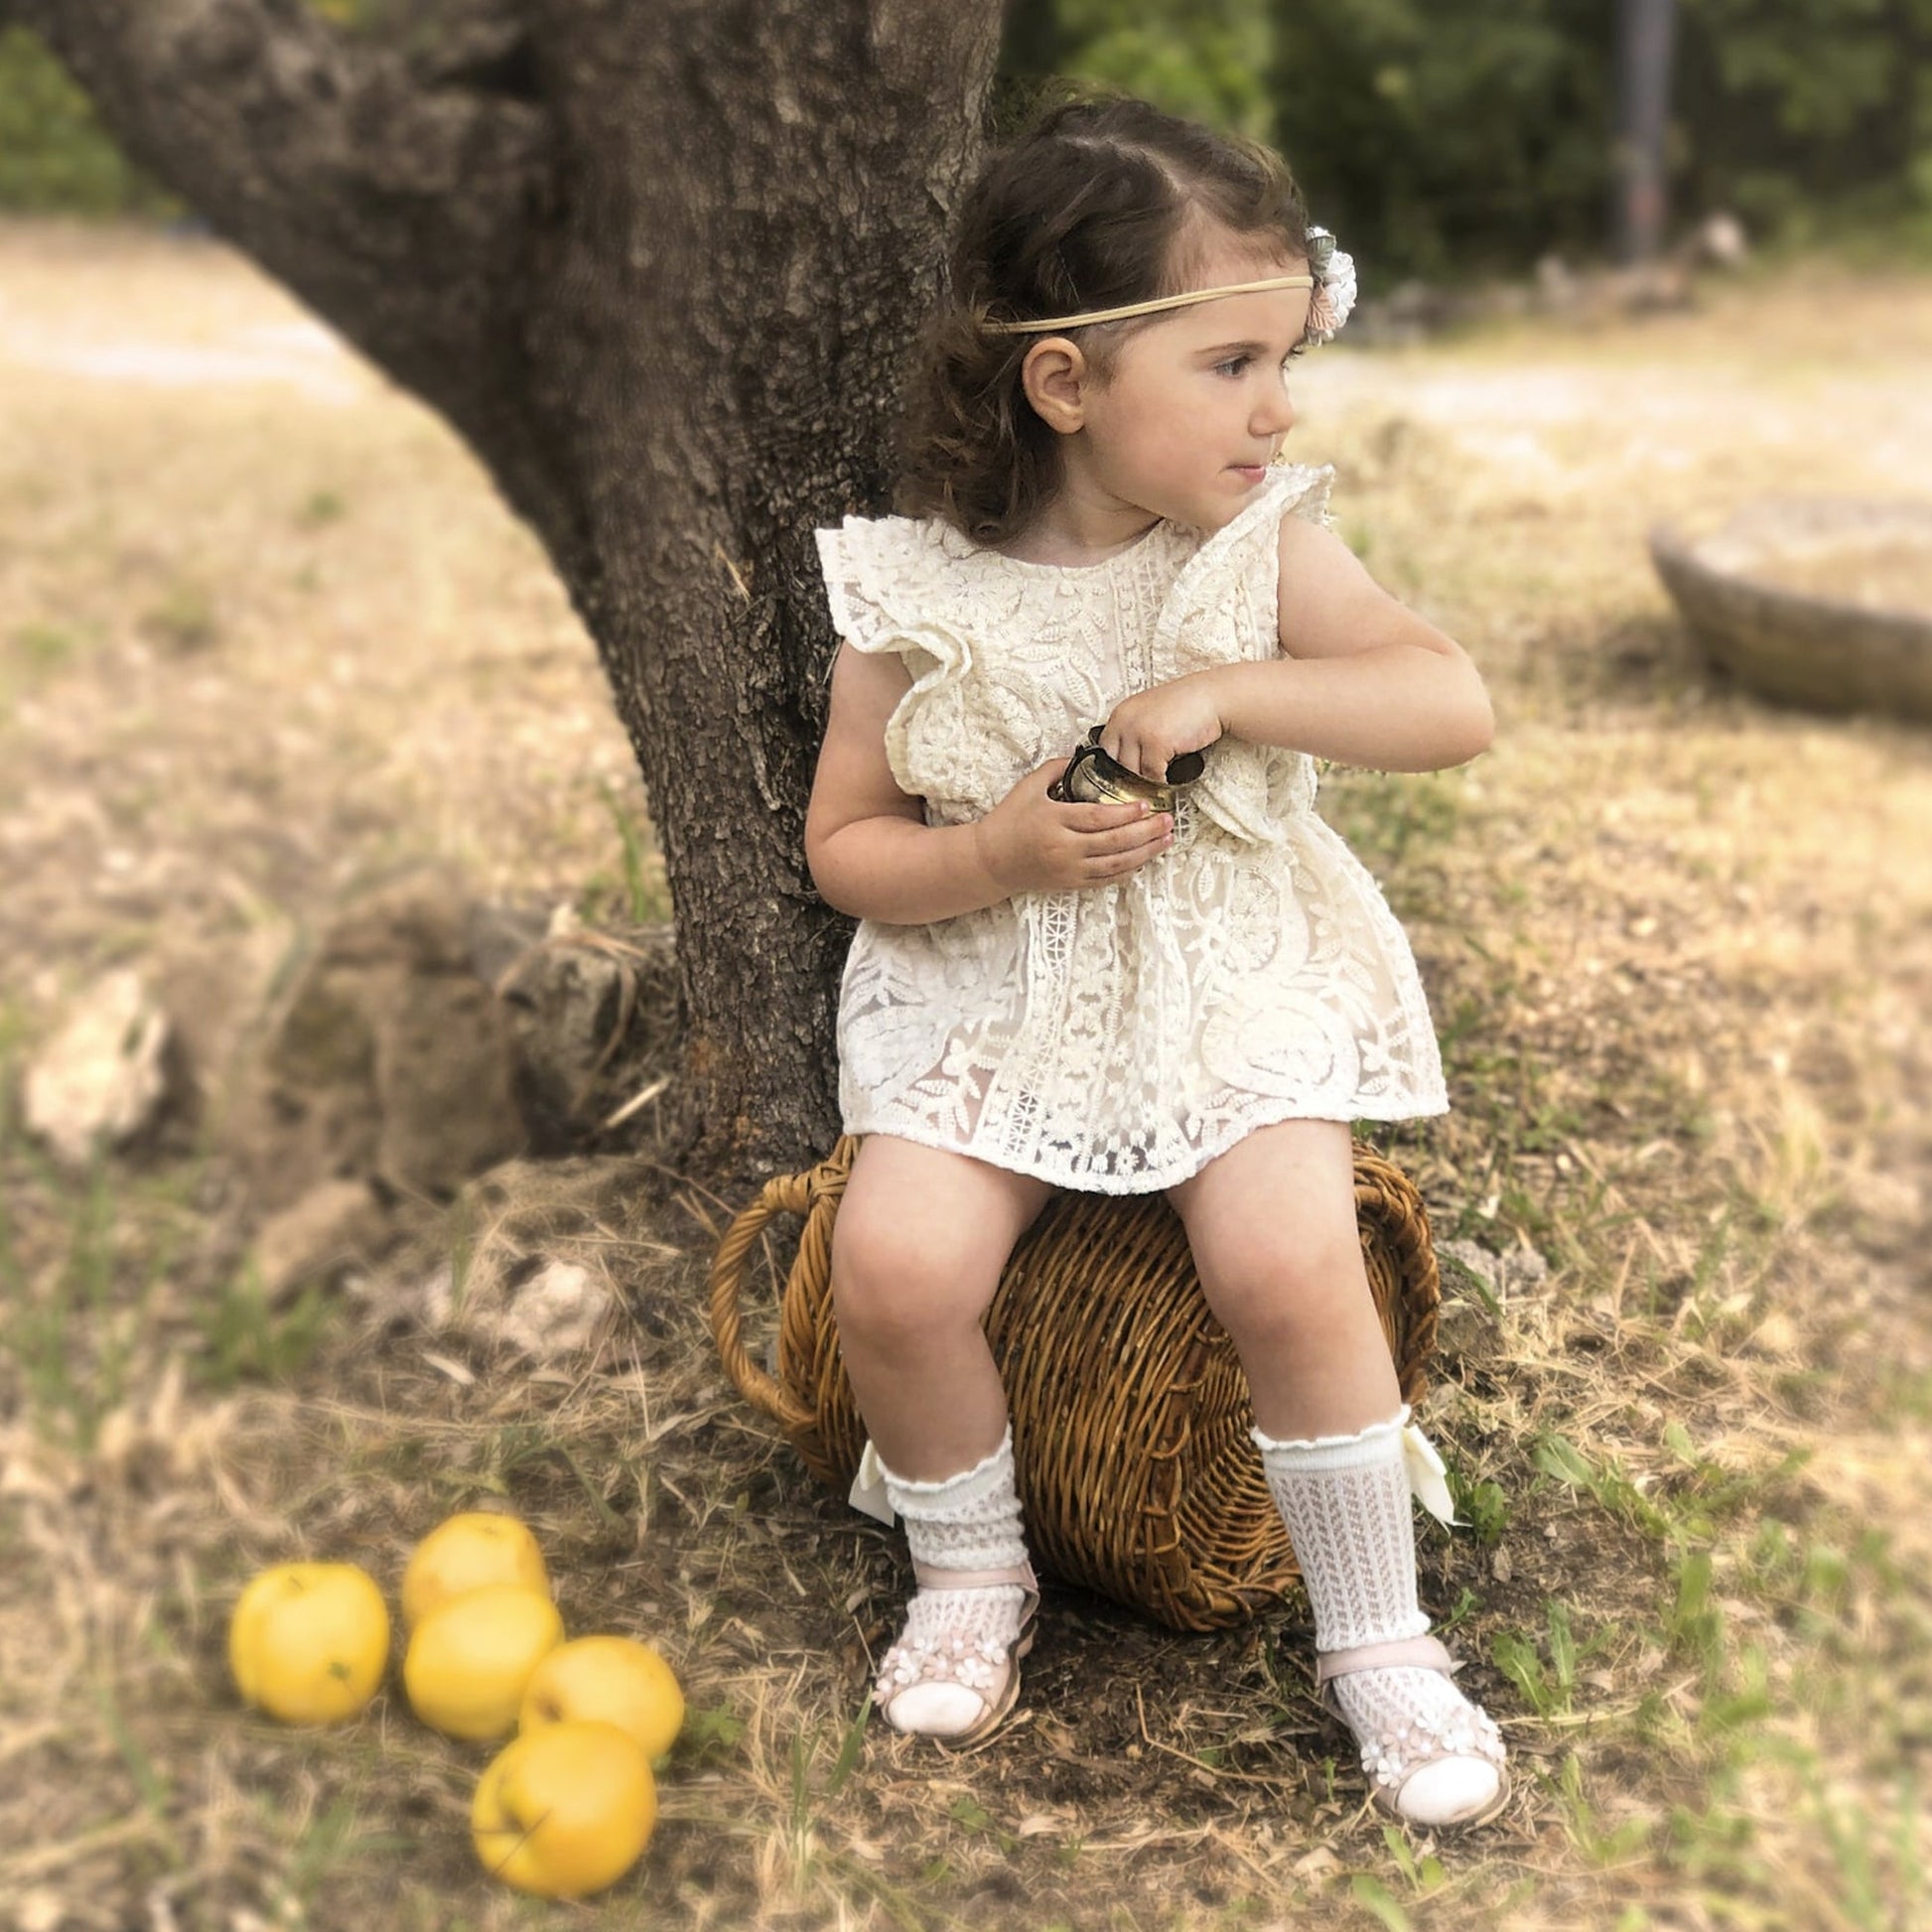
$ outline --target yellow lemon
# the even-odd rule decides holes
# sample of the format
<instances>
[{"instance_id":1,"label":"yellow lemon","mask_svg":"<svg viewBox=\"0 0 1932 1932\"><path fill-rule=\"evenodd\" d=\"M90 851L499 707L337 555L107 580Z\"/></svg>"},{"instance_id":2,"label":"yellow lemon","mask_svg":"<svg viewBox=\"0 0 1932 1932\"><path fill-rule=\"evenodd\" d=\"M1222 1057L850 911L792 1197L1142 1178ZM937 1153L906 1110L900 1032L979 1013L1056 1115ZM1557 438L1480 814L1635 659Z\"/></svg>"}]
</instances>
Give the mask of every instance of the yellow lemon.
<instances>
[{"instance_id":1,"label":"yellow lemon","mask_svg":"<svg viewBox=\"0 0 1932 1932\"><path fill-rule=\"evenodd\" d=\"M682 1726L685 1706L681 1690L668 1664L654 1649L633 1639L617 1635L593 1635L566 1643L543 1658L529 1682L521 1704L519 1726L525 1733L561 1722L596 1719L615 1725L631 1735L651 1761L667 1752Z\"/></svg>"},{"instance_id":2,"label":"yellow lemon","mask_svg":"<svg viewBox=\"0 0 1932 1932\"><path fill-rule=\"evenodd\" d=\"M654 1829L657 1806L655 1784L642 1751L624 1731L602 1722L564 1722L518 1736L488 1765L476 1791L472 1811L473 1843L483 1865L493 1875L522 1890L560 1898L576 1898L613 1884L640 1856Z\"/></svg>"},{"instance_id":3,"label":"yellow lemon","mask_svg":"<svg viewBox=\"0 0 1932 1932\"><path fill-rule=\"evenodd\" d=\"M406 1568L401 1587L401 1608L405 1625L412 1628L444 1603L477 1587L510 1582L547 1595L551 1586L542 1554L533 1533L515 1517L491 1512L464 1512L448 1519L421 1539Z\"/></svg>"},{"instance_id":4,"label":"yellow lemon","mask_svg":"<svg viewBox=\"0 0 1932 1932\"><path fill-rule=\"evenodd\" d=\"M230 1623L228 1654L233 1676L243 1698L285 1724L334 1723L357 1714L375 1693L387 1661L390 1631L388 1612L378 1588L366 1572L350 1564L293 1563L273 1567L252 1579L238 1599Z\"/></svg>"},{"instance_id":5,"label":"yellow lemon","mask_svg":"<svg viewBox=\"0 0 1932 1932\"><path fill-rule=\"evenodd\" d=\"M497 1584L467 1592L427 1616L413 1632L404 1660L404 1683L412 1709L423 1722L451 1735L472 1740L489 1740L511 1732L528 1680L543 1657L563 1641L562 1619L548 1596L515 1585Z\"/></svg>"}]
</instances>

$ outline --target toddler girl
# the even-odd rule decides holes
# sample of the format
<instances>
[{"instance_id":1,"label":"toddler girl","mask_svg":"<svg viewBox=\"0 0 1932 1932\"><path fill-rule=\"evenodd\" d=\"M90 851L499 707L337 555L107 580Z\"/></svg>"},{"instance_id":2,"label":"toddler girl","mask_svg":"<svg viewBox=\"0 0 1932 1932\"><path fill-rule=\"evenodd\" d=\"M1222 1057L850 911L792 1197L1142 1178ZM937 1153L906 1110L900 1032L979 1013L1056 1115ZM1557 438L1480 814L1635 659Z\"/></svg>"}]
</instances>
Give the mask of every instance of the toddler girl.
<instances>
[{"instance_id":1,"label":"toddler girl","mask_svg":"<svg viewBox=\"0 0 1932 1932\"><path fill-rule=\"evenodd\" d=\"M1310 220L1280 158L1127 99L1059 105L987 165L968 194L908 419L899 514L818 532L839 649L805 838L822 897L861 919L843 980L838 1027L844 1127L863 1139L837 1218L831 1277L842 1355L870 1435L866 1475L905 1524L918 1586L875 1693L891 1725L960 1745L981 1739L1013 1707L1035 1605L1003 1390L980 1324L1011 1249L1054 1188L1166 1192L1184 1224L1202 1287L1250 1381L1260 1451L1312 1602L1322 1695L1355 1733L1378 1802L1408 1821L1449 1826L1493 1816L1507 1792L1496 1726L1457 1691L1416 1596L1409 1462L1428 1451L1410 1429L1358 1249L1349 1123L1443 1112L1439 1051L1408 944L1369 877L1313 810L1315 759L1414 772L1461 763L1489 744L1490 705L1464 652L1378 588L1325 524L1330 474L1277 462L1292 424L1291 357L1340 327L1354 294L1350 263ZM1173 804L1064 802L1051 788L1091 727L1112 759L1153 780L1185 753L1206 760Z\"/></svg>"}]
</instances>

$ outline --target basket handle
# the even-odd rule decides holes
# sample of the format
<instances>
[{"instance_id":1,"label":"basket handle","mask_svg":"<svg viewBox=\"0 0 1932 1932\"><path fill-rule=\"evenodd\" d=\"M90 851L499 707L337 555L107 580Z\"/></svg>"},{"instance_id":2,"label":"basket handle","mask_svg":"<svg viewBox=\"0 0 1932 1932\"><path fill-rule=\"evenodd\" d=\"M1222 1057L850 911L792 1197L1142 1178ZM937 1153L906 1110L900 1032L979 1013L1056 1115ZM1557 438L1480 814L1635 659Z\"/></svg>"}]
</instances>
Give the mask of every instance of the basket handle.
<instances>
[{"instance_id":1,"label":"basket handle","mask_svg":"<svg viewBox=\"0 0 1932 1932\"><path fill-rule=\"evenodd\" d=\"M813 1426L817 1417L751 1357L744 1344L740 1304L749 1252L767 1224L780 1211L803 1217L829 1183L842 1183L851 1160L851 1146L843 1138L832 1158L813 1169L767 1180L758 1199L736 1217L718 1244L710 1274L709 1323L724 1369L743 1397L789 1432Z\"/></svg>"}]
</instances>

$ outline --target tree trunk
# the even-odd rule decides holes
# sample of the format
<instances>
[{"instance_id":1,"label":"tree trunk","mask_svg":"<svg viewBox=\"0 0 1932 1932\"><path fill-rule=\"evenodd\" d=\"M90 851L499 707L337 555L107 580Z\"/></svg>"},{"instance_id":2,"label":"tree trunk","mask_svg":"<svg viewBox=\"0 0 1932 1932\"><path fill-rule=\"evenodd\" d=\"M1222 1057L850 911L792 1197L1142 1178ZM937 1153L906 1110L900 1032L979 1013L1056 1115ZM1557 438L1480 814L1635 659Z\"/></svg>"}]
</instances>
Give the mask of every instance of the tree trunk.
<instances>
[{"instance_id":1,"label":"tree trunk","mask_svg":"<svg viewBox=\"0 0 1932 1932\"><path fill-rule=\"evenodd\" d=\"M1616 182L1613 238L1616 257L1625 264L1642 265L1655 259L1664 240L1666 162L1676 0L1620 0L1617 39L1618 98L1614 167Z\"/></svg>"},{"instance_id":2,"label":"tree trunk","mask_svg":"<svg viewBox=\"0 0 1932 1932\"><path fill-rule=\"evenodd\" d=\"M687 1168L732 1188L824 1152L836 1131L831 1021L849 923L817 900L802 861L802 826L833 644L809 534L815 525L886 506L890 424L902 357L936 280L944 216L975 156L999 40L999 0L465 0L422 54L347 39L295 0L0 0L65 59L126 150L463 434L545 544L597 645L646 785L674 902L687 1028Z\"/></svg>"}]
</instances>

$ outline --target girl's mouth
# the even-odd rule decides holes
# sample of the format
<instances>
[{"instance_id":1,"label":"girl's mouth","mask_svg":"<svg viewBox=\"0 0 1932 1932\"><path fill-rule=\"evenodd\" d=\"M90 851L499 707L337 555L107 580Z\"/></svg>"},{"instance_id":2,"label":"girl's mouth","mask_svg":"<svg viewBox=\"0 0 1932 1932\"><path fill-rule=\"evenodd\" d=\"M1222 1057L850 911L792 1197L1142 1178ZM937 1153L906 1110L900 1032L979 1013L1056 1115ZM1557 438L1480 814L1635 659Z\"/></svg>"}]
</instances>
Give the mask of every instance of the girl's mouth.
<instances>
[{"instance_id":1,"label":"girl's mouth","mask_svg":"<svg viewBox=\"0 0 1932 1932\"><path fill-rule=\"evenodd\" d=\"M1249 486L1259 484L1266 477L1266 465L1236 465L1231 467L1236 475Z\"/></svg>"}]
</instances>

